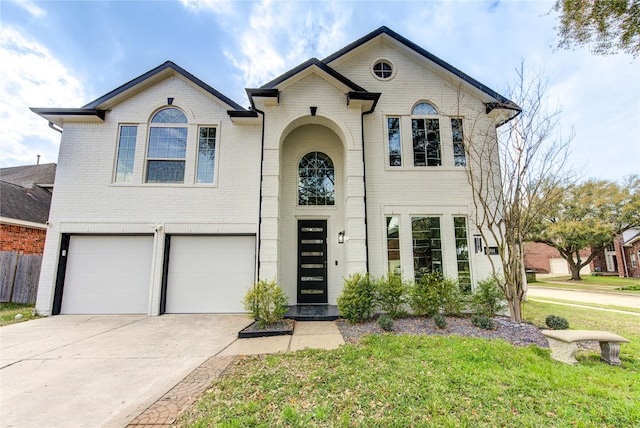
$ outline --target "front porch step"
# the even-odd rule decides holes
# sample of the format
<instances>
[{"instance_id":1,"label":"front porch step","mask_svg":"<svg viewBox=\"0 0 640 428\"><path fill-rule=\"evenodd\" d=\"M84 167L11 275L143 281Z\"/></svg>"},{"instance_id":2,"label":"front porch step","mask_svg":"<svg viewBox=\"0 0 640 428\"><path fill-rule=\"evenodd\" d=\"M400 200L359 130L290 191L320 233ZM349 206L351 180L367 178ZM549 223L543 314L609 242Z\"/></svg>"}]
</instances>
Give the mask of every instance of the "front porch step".
<instances>
[{"instance_id":1,"label":"front porch step","mask_svg":"<svg viewBox=\"0 0 640 428\"><path fill-rule=\"evenodd\" d=\"M332 321L340 318L338 307L335 305L319 304L321 305L296 305L290 306L287 312L285 313L284 318L291 319L298 321Z\"/></svg>"}]
</instances>

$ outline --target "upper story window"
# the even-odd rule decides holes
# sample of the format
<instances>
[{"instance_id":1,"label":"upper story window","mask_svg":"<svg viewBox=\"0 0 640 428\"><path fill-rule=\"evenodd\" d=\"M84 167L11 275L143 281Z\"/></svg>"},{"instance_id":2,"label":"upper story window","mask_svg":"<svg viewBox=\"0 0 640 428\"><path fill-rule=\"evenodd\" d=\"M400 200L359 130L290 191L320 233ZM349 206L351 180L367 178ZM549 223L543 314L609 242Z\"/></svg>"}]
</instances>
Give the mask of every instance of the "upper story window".
<instances>
[{"instance_id":1,"label":"upper story window","mask_svg":"<svg viewBox=\"0 0 640 428\"><path fill-rule=\"evenodd\" d=\"M412 133L414 162L414 166L438 166L442 165L440 143L440 124L438 118L418 118L414 117L412 120ZM419 116L438 115L437 109L429 103L425 102L421 102L415 106L412 112L412 116Z\"/></svg>"},{"instance_id":2,"label":"upper story window","mask_svg":"<svg viewBox=\"0 0 640 428\"><path fill-rule=\"evenodd\" d=\"M400 117L387 117L388 127L388 139L389 161L389 166L402 166L401 157L401 144L400 121Z\"/></svg>"},{"instance_id":3,"label":"upper story window","mask_svg":"<svg viewBox=\"0 0 640 428\"><path fill-rule=\"evenodd\" d=\"M183 112L175 108L165 108L156 113L152 118L149 133L146 172L146 183L184 183L186 149L187 143L187 119Z\"/></svg>"},{"instance_id":4,"label":"upper story window","mask_svg":"<svg viewBox=\"0 0 640 428\"><path fill-rule=\"evenodd\" d=\"M393 75L394 71L393 66L390 61L386 60L379 60L374 63L372 70L375 76L380 79L385 80L390 79Z\"/></svg>"},{"instance_id":5,"label":"upper story window","mask_svg":"<svg viewBox=\"0 0 640 428\"><path fill-rule=\"evenodd\" d=\"M463 123L463 118L451 118L452 135L453 145L454 161L454 165L464 167L466 166L466 155L464 142Z\"/></svg>"},{"instance_id":6,"label":"upper story window","mask_svg":"<svg viewBox=\"0 0 640 428\"><path fill-rule=\"evenodd\" d=\"M306 155L300 160L298 170L298 205L335 205L335 174L333 162L329 156L321 152L311 152Z\"/></svg>"},{"instance_id":7,"label":"upper story window","mask_svg":"<svg viewBox=\"0 0 640 428\"><path fill-rule=\"evenodd\" d=\"M216 127L200 127L199 132L198 157L197 160L197 183L214 183L215 152L216 148Z\"/></svg>"},{"instance_id":8,"label":"upper story window","mask_svg":"<svg viewBox=\"0 0 640 428\"><path fill-rule=\"evenodd\" d=\"M121 125L120 127L116 165L115 178L115 182L131 182L133 178L133 169L135 154L135 149L137 134L137 126L133 125Z\"/></svg>"}]
</instances>

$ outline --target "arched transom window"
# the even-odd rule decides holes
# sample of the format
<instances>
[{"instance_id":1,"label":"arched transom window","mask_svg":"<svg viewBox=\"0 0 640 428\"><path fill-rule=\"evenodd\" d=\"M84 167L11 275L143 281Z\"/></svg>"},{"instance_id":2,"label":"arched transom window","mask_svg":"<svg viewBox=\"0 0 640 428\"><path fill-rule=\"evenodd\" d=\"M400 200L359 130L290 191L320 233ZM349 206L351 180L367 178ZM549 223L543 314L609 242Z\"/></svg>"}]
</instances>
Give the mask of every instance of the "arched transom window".
<instances>
[{"instance_id":1,"label":"arched transom window","mask_svg":"<svg viewBox=\"0 0 640 428\"><path fill-rule=\"evenodd\" d=\"M149 132L146 173L146 183L183 183L184 179L187 138L187 119L183 112L175 108L163 108L152 117Z\"/></svg>"},{"instance_id":2,"label":"arched transom window","mask_svg":"<svg viewBox=\"0 0 640 428\"><path fill-rule=\"evenodd\" d=\"M415 115L437 115L438 113L437 109L431 104L427 102L419 102L413 109L412 114Z\"/></svg>"},{"instance_id":3,"label":"arched transom window","mask_svg":"<svg viewBox=\"0 0 640 428\"><path fill-rule=\"evenodd\" d=\"M329 156L321 152L311 152L306 155L300 160L298 168L298 201L299 205L335 205L335 174L333 162Z\"/></svg>"}]
</instances>

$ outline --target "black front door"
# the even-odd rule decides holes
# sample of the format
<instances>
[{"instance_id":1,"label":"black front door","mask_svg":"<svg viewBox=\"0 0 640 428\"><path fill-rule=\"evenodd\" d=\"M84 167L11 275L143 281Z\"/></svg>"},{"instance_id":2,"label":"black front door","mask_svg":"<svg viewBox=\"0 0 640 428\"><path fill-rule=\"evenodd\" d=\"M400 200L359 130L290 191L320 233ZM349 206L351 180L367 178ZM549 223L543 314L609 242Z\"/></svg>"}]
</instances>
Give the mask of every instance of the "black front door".
<instances>
[{"instance_id":1,"label":"black front door","mask_svg":"<svg viewBox=\"0 0 640 428\"><path fill-rule=\"evenodd\" d=\"M326 228L327 223L326 220L298 220L298 265L297 298L297 303L327 303L327 248L326 239L327 235Z\"/></svg>"}]
</instances>

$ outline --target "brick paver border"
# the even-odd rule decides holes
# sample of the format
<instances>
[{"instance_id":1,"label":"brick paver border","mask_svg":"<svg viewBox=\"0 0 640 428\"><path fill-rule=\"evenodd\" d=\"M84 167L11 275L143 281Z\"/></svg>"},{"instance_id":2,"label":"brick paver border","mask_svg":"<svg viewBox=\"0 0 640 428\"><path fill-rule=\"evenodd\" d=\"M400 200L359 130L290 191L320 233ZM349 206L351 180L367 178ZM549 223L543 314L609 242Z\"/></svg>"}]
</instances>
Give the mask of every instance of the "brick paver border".
<instances>
[{"instance_id":1,"label":"brick paver border","mask_svg":"<svg viewBox=\"0 0 640 428\"><path fill-rule=\"evenodd\" d=\"M211 384L216 379L221 375L235 358L235 356L215 357L210 358L192 372L156 402L150 406L131 422L127 426L127 428L165 428L171 426L182 412L197 400L200 396Z\"/></svg>"}]
</instances>

